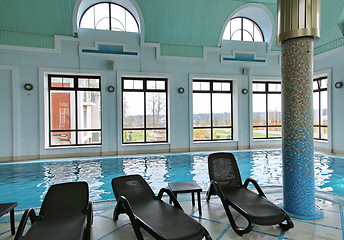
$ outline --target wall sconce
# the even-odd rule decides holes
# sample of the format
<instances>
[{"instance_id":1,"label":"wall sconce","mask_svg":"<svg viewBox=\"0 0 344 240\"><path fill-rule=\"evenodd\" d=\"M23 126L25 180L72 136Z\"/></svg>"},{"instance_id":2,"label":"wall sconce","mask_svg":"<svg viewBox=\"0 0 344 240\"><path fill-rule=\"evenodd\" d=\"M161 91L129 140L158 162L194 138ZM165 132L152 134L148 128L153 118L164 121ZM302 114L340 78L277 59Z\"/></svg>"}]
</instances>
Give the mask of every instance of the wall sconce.
<instances>
[{"instance_id":1,"label":"wall sconce","mask_svg":"<svg viewBox=\"0 0 344 240\"><path fill-rule=\"evenodd\" d=\"M183 87L179 87L178 89L178 93L182 94L183 92L184 94L185 90Z\"/></svg>"},{"instance_id":2,"label":"wall sconce","mask_svg":"<svg viewBox=\"0 0 344 240\"><path fill-rule=\"evenodd\" d=\"M244 88L243 90L242 88L242 93L244 94L248 94L248 89Z\"/></svg>"},{"instance_id":3,"label":"wall sconce","mask_svg":"<svg viewBox=\"0 0 344 240\"><path fill-rule=\"evenodd\" d=\"M335 88L342 88L343 86L343 82L336 82L335 84Z\"/></svg>"},{"instance_id":4,"label":"wall sconce","mask_svg":"<svg viewBox=\"0 0 344 240\"><path fill-rule=\"evenodd\" d=\"M31 91L33 89L33 85L31 83L28 83L24 84L24 89L28 91Z\"/></svg>"},{"instance_id":5,"label":"wall sconce","mask_svg":"<svg viewBox=\"0 0 344 240\"><path fill-rule=\"evenodd\" d=\"M114 92L115 91L115 87L113 86L108 86L107 90L109 91L107 92Z\"/></svg>"}]
</instances>

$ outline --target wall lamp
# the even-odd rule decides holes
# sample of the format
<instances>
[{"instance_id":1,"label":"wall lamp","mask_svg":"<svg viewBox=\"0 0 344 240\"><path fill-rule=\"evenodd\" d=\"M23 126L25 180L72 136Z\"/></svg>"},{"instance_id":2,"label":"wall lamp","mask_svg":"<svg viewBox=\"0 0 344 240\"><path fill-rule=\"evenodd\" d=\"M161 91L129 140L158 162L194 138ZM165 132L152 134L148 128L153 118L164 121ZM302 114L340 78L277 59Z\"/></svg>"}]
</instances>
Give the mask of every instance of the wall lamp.
<instances>
[{"instance_id":1,"label":"wall lamp","mask_svg":"<svg viewBox=\"0 0 344 240\"><path fill-rule=\"evenodd\" d=\"M243 90L242 88L242 93L244 94L248 94L248 89L244 88Z\"/></svg>"},{"instance_id":2,"label":"wall lamp","mask_svg":"<svg viewBox=\"0 0 344 240\"><path fill-rule=\"evenodd\" d=\"M24 85L24 89L28 91L31 91L33 89L33 85L30 83L25 83Z\"/></svg>"},{"instance_id":3,"label":"wall lamp","mask_svg":"<svg viewBox=\"0 0 344 240\"><path fill-rule=\"evenodd\" d=\"M109 91L107 92L114 92L115 91L115 87L113 86L108 86L107 90Z\"/></svg>"},{"instance_id":4,"label":"wall lamp","mask_svg":"<svg viewBox=\"0 0 344 240\"><path fill-rule=\"evenodd\" d=\"M183 87L179 87L178 89L178 93L182 94L183 92L184 94L185 90Z\"/></svg>"},{"instance_id":5,"label":"wall lamp","mask_svg":"<svg viewBox=\"0 0 344 240\"><path fill-rule=\"evenodd\" d=\"M343 86L343 82L336 82L335 84L335 88L342 88Z\"/></svg>"}]
</instances>

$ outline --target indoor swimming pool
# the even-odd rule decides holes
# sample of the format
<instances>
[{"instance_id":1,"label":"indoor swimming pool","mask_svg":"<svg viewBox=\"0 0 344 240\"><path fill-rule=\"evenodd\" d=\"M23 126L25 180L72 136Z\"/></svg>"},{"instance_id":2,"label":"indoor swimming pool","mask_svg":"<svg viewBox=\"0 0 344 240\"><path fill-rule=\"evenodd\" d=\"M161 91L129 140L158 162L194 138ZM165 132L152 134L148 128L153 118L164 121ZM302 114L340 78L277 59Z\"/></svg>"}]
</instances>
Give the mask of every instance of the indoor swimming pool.
<instances>
[{"instance_id":1,"label":"indoor swimming pool","mask_svg":"<svg viewBox=\"0 0 344 240\"><path fill-rule=\"evenodd\" d=\"M16 200L19 204L18 209L24 209L30 207L40 207L43 198L48 188L53 184L70 181L87 181L90 189L90 201L114 200L111 185L112 178L130 174L140 174L146 179L156 193L161 187L166 187L168 182L195 181L201 186L204 191L208 188L209 179L207 165L208 153L191 153L124 156L68 159L31 161L27 162L7 163L0 164L0 202L12 202ZM231 151L237 158L242 178L253 177L262 186L282 186L282 162L280 150L256 150L254 151ZM316 190L329 192L344 196L344 158L316 153L315 158Z\"/></svg>"}]
</instances>

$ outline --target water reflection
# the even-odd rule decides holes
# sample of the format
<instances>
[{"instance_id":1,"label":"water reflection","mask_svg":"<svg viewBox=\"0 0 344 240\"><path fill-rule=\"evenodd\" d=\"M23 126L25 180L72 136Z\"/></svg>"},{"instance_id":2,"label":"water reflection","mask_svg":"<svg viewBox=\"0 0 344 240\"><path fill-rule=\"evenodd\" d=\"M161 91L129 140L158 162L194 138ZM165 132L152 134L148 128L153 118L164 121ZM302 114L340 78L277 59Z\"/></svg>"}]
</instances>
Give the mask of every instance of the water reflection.
<instances>
[{"instance_id":1,"label":"water reflection","mask_svg":"<svg viewBox=\"0 0 344 240\"><path fill-rule=\"evenodd\" d=\"M132 174L141 174L156 193L163 187L167 187L167 182L195 181L201 186L203 190L207 190L209 181L207 161L208 154L190 154L149 155L137 157L120 157L92 159L35 162L0 164L0 202L19 202L18 209L41 206L41 202L50 186L57 183L73 181L88 181L90 192L90 200L95 201L114 199L111 184L111 180L115 177ZM243 180L249 177L256 179L260 185L282 185L282 160L281 151L255 151L235 152L241 175ZM343 181L344 169L344 159L321 154L315 154L315 184L317 190L330 191L344 196L344 185Z\"/></svg>"}]
</instances>

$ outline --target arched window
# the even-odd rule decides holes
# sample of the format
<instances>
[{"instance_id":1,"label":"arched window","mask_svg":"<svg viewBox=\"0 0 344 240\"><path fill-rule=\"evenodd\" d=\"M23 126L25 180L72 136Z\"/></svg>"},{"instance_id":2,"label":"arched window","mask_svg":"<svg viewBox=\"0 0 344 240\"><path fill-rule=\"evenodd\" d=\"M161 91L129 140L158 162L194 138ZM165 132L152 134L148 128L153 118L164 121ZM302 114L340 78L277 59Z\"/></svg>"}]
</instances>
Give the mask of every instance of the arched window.
<instances>
[{"instance_id":1,"label":"arched window","mask_svg":"<svg viewBox=\"0 0 344 240\"><path fill-rule=\"evenodd\" d=\"M116 31L133 32L138 32L139 30L138 25L136 20L130 12L125 8L117 4L112 3L108 2L104 2L102 3L98 3L93 5L86 10L83 14L80 20L80 27L83 28L97 29L106 30Z\"/></svg>"},{"instance_id":2,"label":"arched window","mask_svg":"<svg viewBox=\"0 0 344 240\"><path fill-rule=\"evenodd\" d=\"M248 18L242 17L235 17L230 20L227 25L224 33L223 38L225 40L232 40L245 41L264 42L264 36L259 26L252 20Z\"/></svg>"}]
</instances>

